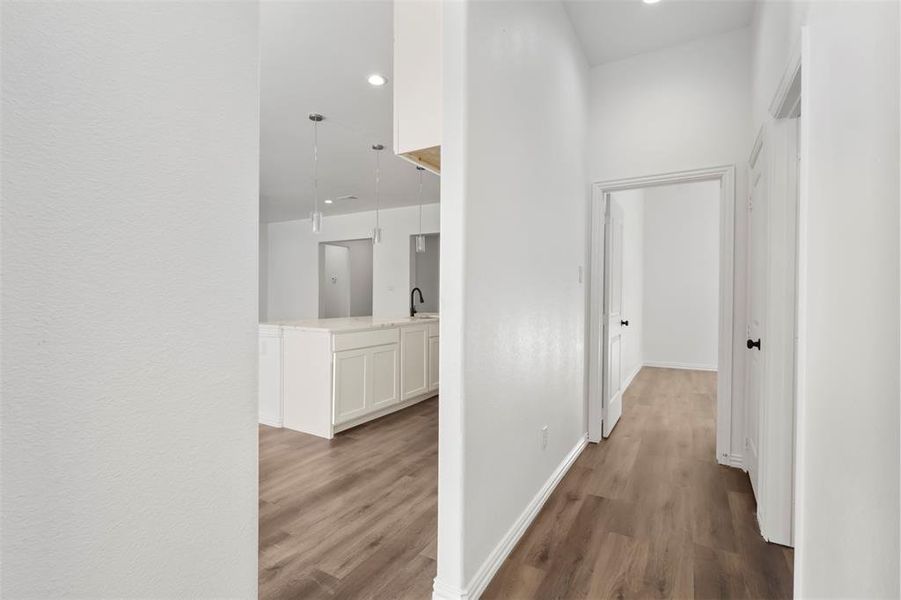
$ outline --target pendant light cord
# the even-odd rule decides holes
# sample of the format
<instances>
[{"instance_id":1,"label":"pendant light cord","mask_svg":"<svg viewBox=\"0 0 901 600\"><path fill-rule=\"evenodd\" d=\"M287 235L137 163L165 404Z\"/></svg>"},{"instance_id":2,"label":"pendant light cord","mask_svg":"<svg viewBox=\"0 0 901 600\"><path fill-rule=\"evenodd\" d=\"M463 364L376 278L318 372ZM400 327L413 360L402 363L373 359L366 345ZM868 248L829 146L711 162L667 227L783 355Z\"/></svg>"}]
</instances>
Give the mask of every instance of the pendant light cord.
<instances>
[{"instance_id":1,"label":"pendant light cord","mask_svg":"<svg viewBox=\"0 0 901 600\"><path fill-rule=\"evenodd\" d=\"M418 191L419 201L419 235L422 236L422 204L423 182L423 172L422 168L419 168L419 187Z\"/></svg>"},{"instance_id":2,"label":"pendant light cord","mask_svg":"<svg viewBox=\"0 0 901 600\"><path fill-rule=\"evenodd\" d=\"M379 217L380 209L380 157L381 149L377 149L376 152L376 228L380 227Z\"/></svg>"}]
</instances>

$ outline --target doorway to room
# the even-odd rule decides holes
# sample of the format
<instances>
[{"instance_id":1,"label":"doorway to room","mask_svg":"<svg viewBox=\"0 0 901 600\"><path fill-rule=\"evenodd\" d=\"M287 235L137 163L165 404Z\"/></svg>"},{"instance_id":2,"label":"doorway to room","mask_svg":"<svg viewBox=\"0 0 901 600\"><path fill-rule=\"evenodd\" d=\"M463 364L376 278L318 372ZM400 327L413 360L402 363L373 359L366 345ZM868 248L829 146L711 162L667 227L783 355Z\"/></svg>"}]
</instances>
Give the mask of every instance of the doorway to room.
<instances>
[{"instance_id":1,"label":"doorway to room","mask_svg":"<svg viewBox=\"0 0 901 600\"><path fill-rule=\"evenodd\" d=\"M373 244L371 238L354 240L319 242L319 318L334 318L367 316L372 315L373 299Z\"/></svg>"},{"instance_id":2,"label":"doorway to room","mask_svg":"<svg viewBox=\"0 0 901 600\"><path fill-rule=\"evenodd\" d=\"M692 366L719 371L716 384L716 456L719 463L731 464L733 300L734 207L734 166L722 167L599 183L592 186L592 228L590 254L589 367L588 419L589 441L597 442L611 434L621 414L623 391L643 363L640 341L644 342L646 330L653 349L649 361L674 368ZM704 183L708 197L714 185L717 207L716 250L718 261L712 272L709 264L695 276L701 279L694 286L680 286L688 291L688 304L679 307L676 314L670 314L671 304L658 297L671 294L672 260L686 245L674 223L673 205L661 191L673 186ZM644 196L643 190L649 190L654 212L650 220L642 225L641 238L646 224L654 242L660 237L659 253L656 245L650 273L660 272L652 281L661 288L655 288L648 314L655 326L650 329L644 321L644 301L640 301L642 316L624 314L622 310L637 311L639 292L646 278L631 277L624 290L623 261L627 260L634 270L639 252L634 239L640 230L635 226L642 212L634 202L625 206L631 215L627 224L623 203L630 197ZM687 347L685 335L695 338L712 337L690 328L711 329L709 322L703 325L691 324L687 317L698 312L691 302L694 293L710 286L712 280L716 289L716 304L705 308L706 313L716 310L716 333L714 341L698 344L699 350ZM697 248L696 252L709 254L711 248ZM714 349L715 361L711 361L711 345ZM624 247L627 230L631 238ZM689 325L689 335L680 328ZM702 295L709 301L710 293ZM697 204L702 211L704 202ZM709 205L707 219L711 218Z\"/></svg>"}]
</instances>

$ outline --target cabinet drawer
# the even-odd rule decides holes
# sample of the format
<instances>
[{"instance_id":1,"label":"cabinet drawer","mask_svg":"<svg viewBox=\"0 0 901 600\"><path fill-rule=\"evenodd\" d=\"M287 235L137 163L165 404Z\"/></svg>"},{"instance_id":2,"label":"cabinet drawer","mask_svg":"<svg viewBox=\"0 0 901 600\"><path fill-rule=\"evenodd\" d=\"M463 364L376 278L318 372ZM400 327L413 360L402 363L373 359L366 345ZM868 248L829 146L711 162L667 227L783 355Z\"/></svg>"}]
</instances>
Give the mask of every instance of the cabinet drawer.
<instances>
[{"instance_id":1,"label":"cabinet drawer","mask_svg":"<svg viewBox=\"0 0 901 600\"><path fill-rule=\"evenodd\" d=\"M399 342L399 332L397 328L391 328L387 329L371 331L355 332L336 334L333 337L333 352L356 349L365 348L374 346L390 344Z\"/></svg>"}]
</instances>

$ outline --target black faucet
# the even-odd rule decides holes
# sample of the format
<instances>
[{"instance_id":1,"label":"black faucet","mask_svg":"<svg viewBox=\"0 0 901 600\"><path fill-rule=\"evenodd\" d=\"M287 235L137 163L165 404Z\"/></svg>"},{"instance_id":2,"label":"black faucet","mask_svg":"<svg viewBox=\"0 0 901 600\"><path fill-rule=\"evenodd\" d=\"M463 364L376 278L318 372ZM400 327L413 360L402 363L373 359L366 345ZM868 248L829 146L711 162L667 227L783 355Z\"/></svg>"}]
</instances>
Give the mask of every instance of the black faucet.
<instances>
[{"instance_id":1,"label":"black faucet","mask_svg":"<svg viewBox=\"0 0 901 600\"><path fill-rule=\"evenodd\" d=\"M423 296L421 291L419 287L415 287L411 290L410 303L410 318L414 317L417 311L416 310L414 302L415 293L419 293L419 302L422 303L424 302Z\"/></svg>"}]
</instances>

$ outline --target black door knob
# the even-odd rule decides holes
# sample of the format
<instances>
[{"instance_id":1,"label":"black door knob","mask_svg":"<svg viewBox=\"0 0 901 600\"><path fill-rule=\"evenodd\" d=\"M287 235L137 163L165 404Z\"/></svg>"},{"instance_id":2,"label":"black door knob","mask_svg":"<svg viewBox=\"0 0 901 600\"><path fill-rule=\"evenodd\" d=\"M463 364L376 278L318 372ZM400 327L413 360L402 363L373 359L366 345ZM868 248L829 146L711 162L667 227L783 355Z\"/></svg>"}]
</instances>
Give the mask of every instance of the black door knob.
<instances>
[{"instance_id":1,"label":"black door knob","mask_svg":"<svg viewBox=\"0 0 901 600\"><path fill-rule=\"evenodd\" d=\"M629 325L629 321L627 320L621 320L620 322L621 326L627 326Z\"/></svg>"},{"instance_id":2,"label":"black door knob","mask_svg":"<svg viewBox=\"0 0 901 600\"><path fill-rule=\"evenodd\" d=\"M761 348L761 341L762 340L758 339L756 341L749 339L748 339L746 343L746 345L748 349L757 348L759 352Z\"/></svg>"}]
</instances>

